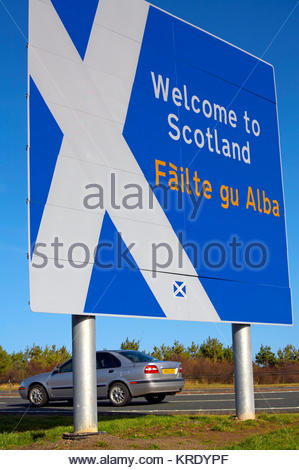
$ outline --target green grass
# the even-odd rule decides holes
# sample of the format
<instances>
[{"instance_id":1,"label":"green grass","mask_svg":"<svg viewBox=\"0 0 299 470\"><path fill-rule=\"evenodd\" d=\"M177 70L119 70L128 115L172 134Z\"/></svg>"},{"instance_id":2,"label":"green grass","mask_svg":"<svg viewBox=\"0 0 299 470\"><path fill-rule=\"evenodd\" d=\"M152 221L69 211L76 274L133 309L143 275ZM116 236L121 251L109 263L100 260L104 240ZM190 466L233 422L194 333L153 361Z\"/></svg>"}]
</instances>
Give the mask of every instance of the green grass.
<instances>
[{"instance_id":1,"label":"green grass","mask_svg":"<svg viewBox=\"0 0 299 470\"><path fill-rule=\"evenodd\" d=\"M172 437L180 438L179 442L193 438L210 448L223 448L218 436L224 433L229 442L226 449L299 449L299 414L289 414L273 415L261 414L254 420L241 422L230 416L184 416L180 415L170 416L132 416L125 415L104 416L99 419L99 430L106 431L108 435L132 441L132 445L136 444L135 440L140 440L139 449L143 440L160 440L150 444L152 449L163 448L163 438ZM0 420L0 449L28 448L34 444L41 448L44 443L61 441L62 433L73 432L73 420L72 416L58 417L26 416L22 418L18 416L9 416L1 415ZM109 444L103 440L97 440L96 448L108 448Z\"/></svg>"},{"instance_id":2,"label":"green grass","mask_svg":"<svg viewBox=\"0 0 299 470\"><path fill-rule=\"evenodd\" d=\"M224 449L233 450L299 450L299 426L291 426L286 429L281 429L263 434L250 437L226 447Z\"/></svg>"},{"instance_id":3,"label":"green grass","mask_svg":"<svg viewBox=\"0 0 299 470\"><path fill-rule=\"evenodd\" d=\"M43 417L37 420L34 416L20 418L19 416L10 416L2 415L0 418L0 449L12 449L16 447L27 446L35 442L43 442L46 440L54 442L61 437L63 432L72 432L73 428L73 421L72 417L65 417L61 418L57 417Z\"/></svg>"},{"instance_id":4,"label":"green grass","mask_svg":"<svg viewBox=\"0 0 299 470\"><path fill-rule=\"evenodd\" d=\"M96 445L97 445L98 448L108 448L109 446L109 444L107 442L103 441L98 441Z\"/></svg>"},{"instance_id":5,"label":"green grass","mask_svg":"<svg viewBox=\"0 0 299 470\"><path fill-rule=\"evenodd\" d=\"M150 444L152 445L148 446L148 449L151 450L161 450L161 447L159 445L155 444Z\"/></svg>"},{"instance_id":6,"label":"green grass","mask_svg":"<svg viewBox=\"0 0 299 470\"><path fill-rule=\"evenodd\" d=\"M233 426L231 424L221 423L215 423L211 428L212 431L224 432L233 431Z\"/></svg>"},{"instance_id":7,"label":"green grass","mask_svg":"<svg viewBox=\"0 0 299 470\"><path fill-rule=\"evenodd\" d=\"M259 419L264 420L262 421L269 422L275 424L282 424L280 425L288 424L286 425L291 424L297 421L298 421L298 414L268 414L264 413L259 415Z\"/></svg>"},{"instance_id":8,"label":"green grass","mask_svg":"<svg viewBox=\"0 0 299 470\"><path fill-rule=\"evenodd\" d=\"M24 447L30 445L35 442L41 443L47 441L54 442L60 438L64 432L72 432L72 427L67 428L58 426L53 429L38 433L33 431L16 432L6 433L0 433L0 449L12 449L18 447Z\"/></svg>"}]
</instances>

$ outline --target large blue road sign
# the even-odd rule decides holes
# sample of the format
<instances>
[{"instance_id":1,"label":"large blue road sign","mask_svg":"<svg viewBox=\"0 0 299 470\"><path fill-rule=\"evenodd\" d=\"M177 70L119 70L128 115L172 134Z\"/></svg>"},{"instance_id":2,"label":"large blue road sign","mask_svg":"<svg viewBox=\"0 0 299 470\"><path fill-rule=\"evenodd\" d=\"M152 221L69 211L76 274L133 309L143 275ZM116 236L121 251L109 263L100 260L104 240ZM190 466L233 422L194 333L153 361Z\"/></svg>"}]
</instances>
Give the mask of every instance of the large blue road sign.
<instances>
[{"instance_id":1,"label":"large blue road sign","mask_svg":"<svg viewBox=\"0 0 299 470\"><path fill-rule=\"evenodd\" d=\"M65 313L119 315L185 320L280 324L292 324L292 318L275 83L273 67L248 53L141 0L93 0L89 2L56 0L30 0L29 79L30 156L29 160L30 280L31 306L33 310Z\"/></svg>"}]
</instances>

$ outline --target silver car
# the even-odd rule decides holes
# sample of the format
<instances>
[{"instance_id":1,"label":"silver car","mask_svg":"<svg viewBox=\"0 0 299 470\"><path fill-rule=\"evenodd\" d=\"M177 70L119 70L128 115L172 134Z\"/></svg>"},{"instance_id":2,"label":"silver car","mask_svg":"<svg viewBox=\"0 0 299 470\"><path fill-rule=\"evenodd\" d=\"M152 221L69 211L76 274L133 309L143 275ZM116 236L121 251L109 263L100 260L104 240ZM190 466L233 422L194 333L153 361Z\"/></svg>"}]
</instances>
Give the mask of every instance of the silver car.
<instances>
[{"instance_id":1,"label":"silver car","mask_svg":"<svg viewBox=\"0 0 299 470\"><path fill-rule=\"evenodd\" d=\"M181 363L172 361L161 361L139 351L129 350L117 350L109 351L105 350L96 352L97 395L98 399L109 399L113 406L123 406L129 403L134 397L143 397L150 403L159 403L168 395L173 395L183 389L184 383ZM73 397L73 387L72 358L52 371L27 378L21 384L19 391L21 397L28 400L35 406L45 406L49 401L68 400L71 404Z\"/></svg>"}]
</instances>

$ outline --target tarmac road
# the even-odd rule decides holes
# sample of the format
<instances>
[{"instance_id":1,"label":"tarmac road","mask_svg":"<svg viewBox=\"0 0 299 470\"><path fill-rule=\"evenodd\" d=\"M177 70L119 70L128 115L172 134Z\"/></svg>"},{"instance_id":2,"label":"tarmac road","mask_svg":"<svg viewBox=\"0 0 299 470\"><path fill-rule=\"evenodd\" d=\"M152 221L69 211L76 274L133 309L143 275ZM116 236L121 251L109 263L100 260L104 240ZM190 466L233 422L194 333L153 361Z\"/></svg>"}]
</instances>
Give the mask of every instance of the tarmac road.
<instances>
[{"instance_id":1,"label":"tarmac road","mask_svg":"<svg viewBox=\"0 0 299 470\"><path fill-rule=\"evenodd\" d=\"M121 408L111 407L109 401L98 401L98 414L113 414L117 413L134 414L157 414L161 415L170 414L226 414L230 415L235 414L235 405L234 394L231 389L216 390L185 391L175 396L168 396L161 404L149 404L142 398L133 399L129 405ZM278 389L266 388L255 391L255 399L256 413L268 412L271 413L282 413L286 412L291 413L299 412L299 387ZM28 401L22 399L16 395L11 395L0 392L0 414L9 414L58 415L71 415L73 412L73 408L65 402L53 402L42 408L33 408Z\"/></svg>"}]
</instances>

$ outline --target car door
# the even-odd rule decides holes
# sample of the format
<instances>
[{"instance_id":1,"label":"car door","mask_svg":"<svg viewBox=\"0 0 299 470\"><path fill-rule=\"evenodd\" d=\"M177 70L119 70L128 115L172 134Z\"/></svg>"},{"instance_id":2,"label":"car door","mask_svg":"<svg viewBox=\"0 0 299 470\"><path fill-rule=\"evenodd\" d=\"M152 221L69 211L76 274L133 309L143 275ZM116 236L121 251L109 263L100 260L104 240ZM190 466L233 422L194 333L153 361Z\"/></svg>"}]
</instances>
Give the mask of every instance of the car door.
<instances>
[{"instance_id":1,"label":"car door","mask_svg":"<svg viewBox=\"0 0 299 470\"><path fill-rule=\"evenodd\" d=\"M108 387L111 382L120 378L121 362L112 354L108 352L97 352L96 356L97 372L97 394L99 398L103 398L107 397Z\"/></svg>"},{"instance_id":2,"label":"car door","mask_svg":"<svg viewBox=\"0 0 299 470\"><path fill-rule=\"evenodd\" d=\"M73 382L72 363L71 359L65 363L52 373L49 379L48 384L52 391L52 397L56 399L73 399Z\"/></svg>"}]
</instances>

